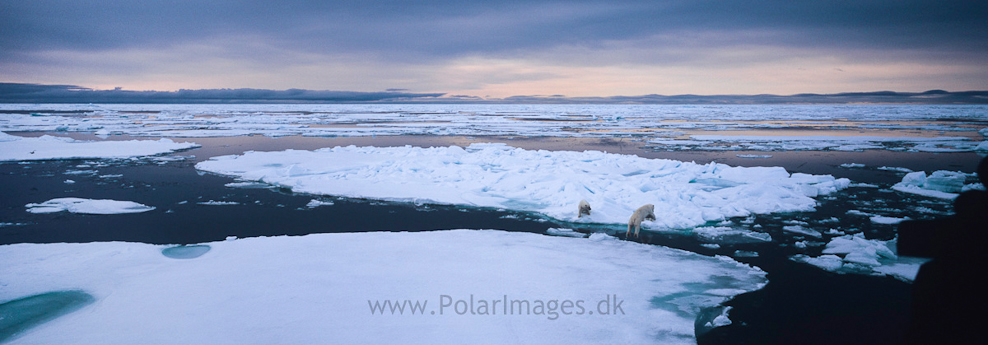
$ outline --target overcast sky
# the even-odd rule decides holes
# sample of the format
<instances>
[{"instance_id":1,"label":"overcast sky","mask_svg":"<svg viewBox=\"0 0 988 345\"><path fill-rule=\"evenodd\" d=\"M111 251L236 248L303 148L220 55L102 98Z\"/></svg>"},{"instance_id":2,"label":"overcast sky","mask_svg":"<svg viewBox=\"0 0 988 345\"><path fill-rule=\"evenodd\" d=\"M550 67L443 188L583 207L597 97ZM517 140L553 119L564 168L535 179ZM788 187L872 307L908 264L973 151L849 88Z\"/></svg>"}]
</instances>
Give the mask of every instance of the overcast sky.
<instances>
[{"instance_id":1,"label":"overcast sky","mask_svg":"<svg viewBox=\"0 0 988 345\"><path fill-rule=\"evenodd\" d=\"M389 89L490 97L529 95L603 96L657 94L782 94L862 91L988 90L988 1L828 1L695 1L527 1L380 1L72 0L0 0L0 82L78 85L98 89L164 90L219 88L241 88L382 91Z\"/></svg>"}]
</instances>

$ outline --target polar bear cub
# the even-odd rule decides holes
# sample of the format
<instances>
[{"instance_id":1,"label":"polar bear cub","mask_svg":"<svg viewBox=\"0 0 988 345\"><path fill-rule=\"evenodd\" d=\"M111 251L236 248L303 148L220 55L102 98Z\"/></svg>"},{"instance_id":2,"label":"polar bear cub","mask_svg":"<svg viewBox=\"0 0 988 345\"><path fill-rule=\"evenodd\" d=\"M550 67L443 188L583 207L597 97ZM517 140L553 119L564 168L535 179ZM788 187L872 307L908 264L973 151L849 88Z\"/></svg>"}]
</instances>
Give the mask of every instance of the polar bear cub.
<instances>
[{"instance_id":1,"label":"polar bear cub","mask_svg":"<svg viewBox=\"0 0 988 345\"><path fill-rule=\"evenodd\" d=\"M646 204L634 211L629 220L628 225L628 229L626 237L630 237L633 227L635 237L638 237L641 225L644 220L656 220L654 213L654 204Z\"/></svg>"},{"instance_id":2,"label":"polar bear cub","mask_svg":"<svg viewBox=\"0 0 988 345\"><path fill-rule=\"evenodd\" d=\"M579 202L578 209L578 218L584 216L582 215L586 215L589 216L590 214L591 208L588 202L584 199Z\"/></svg>"}]
</instances>

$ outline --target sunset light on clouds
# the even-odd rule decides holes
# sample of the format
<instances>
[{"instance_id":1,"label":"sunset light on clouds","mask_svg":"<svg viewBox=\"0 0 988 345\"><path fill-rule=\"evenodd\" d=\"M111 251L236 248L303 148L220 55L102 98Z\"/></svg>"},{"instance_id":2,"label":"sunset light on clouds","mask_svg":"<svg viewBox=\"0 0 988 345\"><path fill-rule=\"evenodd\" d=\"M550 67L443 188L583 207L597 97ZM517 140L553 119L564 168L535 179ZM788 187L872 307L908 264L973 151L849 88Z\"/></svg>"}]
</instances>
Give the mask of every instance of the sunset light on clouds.
<instances>
[{"instance_id":1,"label":"sunset light on clouds","mask_svg":"<svg viewBox=\"0 0 988 345\"><path fill-rule=\"evenodd\" d=\"M704 1L421 1L289 1L276 3L260 1L29 1L1 1L0 82L77 85L97 89L159 90L237 88L381 91L389 89L501 98L516 95L562 95L573 97L660 94L787 94L890 90L912 92L939 89L956 91L988 89L988 4L981 1L856 1L779 2L775 1L712 2Z\"/></svg>"}]
</instances>

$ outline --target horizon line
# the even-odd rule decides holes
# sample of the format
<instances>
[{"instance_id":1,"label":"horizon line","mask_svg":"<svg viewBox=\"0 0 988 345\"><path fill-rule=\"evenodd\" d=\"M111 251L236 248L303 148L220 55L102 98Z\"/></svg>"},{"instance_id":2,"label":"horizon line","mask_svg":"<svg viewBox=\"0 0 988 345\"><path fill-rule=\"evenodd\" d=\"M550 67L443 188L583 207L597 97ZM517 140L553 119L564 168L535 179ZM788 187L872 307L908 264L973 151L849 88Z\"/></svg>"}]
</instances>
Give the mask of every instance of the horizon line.
<instances>
[{"instance_id":1,"label":"horizon line","mask_svg":"<svg viewBox=\"0 0 988 345\"><path fill-rule=\"evenodd\" d=\"M605 96L527 95L518 95L498 98L463 95L452 95L442 92L409 92L405 89L389 88L384 91L352 91L292 89L279 90L250 88L180 89L176 91L134 90L125 90L119 87L107 90L100 90L73 85L59 84L14 83L0 82L0 103L105 103L109 104L130 103L174 104L188 103L223 104L246 104L299 103L303 104L400 103L563 104L856 104L988 104L988 90L951 91L933 89L921 92L879 91L854 91L835 93L799 93L786 95L768 94L716 94L712 95L690 94L663 95L659 94Z\"/></svg>"}]
</instances>

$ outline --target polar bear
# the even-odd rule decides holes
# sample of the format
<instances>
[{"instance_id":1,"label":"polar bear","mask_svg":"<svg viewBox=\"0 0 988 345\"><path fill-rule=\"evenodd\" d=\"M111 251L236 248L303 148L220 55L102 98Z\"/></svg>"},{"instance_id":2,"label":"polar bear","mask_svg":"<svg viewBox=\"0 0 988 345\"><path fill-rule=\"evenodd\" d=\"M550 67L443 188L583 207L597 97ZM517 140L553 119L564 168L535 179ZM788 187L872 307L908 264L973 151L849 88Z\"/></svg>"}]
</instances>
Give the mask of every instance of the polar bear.
<instances>
[{"instance_id":1,"label":"polar bear","mask_svg":"<svg viewBox=\"0 0 988 345\"><path fill-rule=\"evenodd\" d=\"M584 199L579 202L578 209L578 218L583 216L584 215L590 215L591 208L588 202Z\"/></svg>"},{"instance_id":2,"label":"polar bear","mask_svg":"<svg viewBox=\"0 0 988 345\"><path fill-rule=\"evenodd\" d=\"M637 209L631 216L628 223L628 230L625 238L630 238L631 233L633 227L635 237L638 237L641 225L644 220L656 220L654 213L654 204L646 204Z\"/></svg>"}]
</instances>

